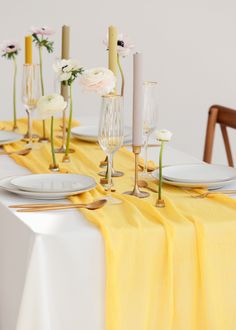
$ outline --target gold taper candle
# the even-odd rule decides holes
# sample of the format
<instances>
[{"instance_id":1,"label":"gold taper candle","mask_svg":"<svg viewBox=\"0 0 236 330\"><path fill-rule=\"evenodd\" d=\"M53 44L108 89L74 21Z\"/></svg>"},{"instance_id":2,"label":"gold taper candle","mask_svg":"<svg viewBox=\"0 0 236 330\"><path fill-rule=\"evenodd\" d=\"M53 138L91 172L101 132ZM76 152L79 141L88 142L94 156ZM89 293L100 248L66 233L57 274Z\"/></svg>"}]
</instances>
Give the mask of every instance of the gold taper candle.
<instances>
[{"instance_id":1,"label":"gold taper candle","mask_svg":"<svg viewBox=\"0 0 236 330\"><path fill-rule=\"evenodd\" d=\"M109 68L112 72L113 70L114 75L117 76L117 41L118 35L117 28L113 26L110 26L109 29L109 38L108 42L109 56Z\"/></svg>"},{"instance_id":2,"label":"gold taper candle","mask_svg":"<svg viewBox=\"0 0 236 330\"><path fill-rule=\"evenodd\" d=\"M62 43L61 58L64 59L69 59L70 57L70 27L65 25L63 26L62 27ZM68 98L68 86L61 84L61 94L67 102Z\"/></svg>"},{"instance_id":3,"label":"gold taper candle","mask_svg":"<svg viewBox=\"0 0 236 330\"><path fill-rule=\"evenodd\" d=\"M32 37L33 36L29 35L25 37L25 64L30 64L31 66L32 62Z\"/></svg>"},{"instance_id":4,"label":"gold taper candle","mask_svg":"<svg viewBox=\"0 0 236 330\"><path fill-rule=\"evenodd\" d=\"M70 57L70 27L65 25L63 26L62 27L62 48L61 55L62 59L69 59Z\"/></svg>"}]
</instances>

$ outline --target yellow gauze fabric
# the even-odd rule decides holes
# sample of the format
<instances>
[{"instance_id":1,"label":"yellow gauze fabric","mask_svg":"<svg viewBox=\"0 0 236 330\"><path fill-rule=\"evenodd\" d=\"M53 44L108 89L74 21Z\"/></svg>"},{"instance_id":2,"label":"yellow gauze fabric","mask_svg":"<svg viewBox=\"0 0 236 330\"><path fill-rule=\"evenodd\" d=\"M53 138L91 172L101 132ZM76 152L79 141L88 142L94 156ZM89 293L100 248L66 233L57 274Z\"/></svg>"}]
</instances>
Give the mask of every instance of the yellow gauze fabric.
<instances>
[{"instance_id":1,"label":"yellow gauze fabric","mask_svg":"<svg viewBox=\"0 0 236 330\"><path fill-rule=\"evenodd\" d=\"M202 199L194 199L186 192L174 187L164 186L163 196L167 206L163 209L155 208L156 194L152 192L149 198L141 200L121 193L132 189L133 179L134 159L131 153L122 147L115 157L115 167L125 172L125 176L113 179L117 190L114 195L123 200L122 204L115 206L106 206L100 210L92 211L86 210L82 211L86 218L100 228L105 241L106 265L106 330L236 330L236 201L223 195L217 195ZM98 145L72 139L71 147L77 151L71 155L71 163L67 164L61 163L62 155L56 155L62 171L91 175L99 182L99 161L105 158ZM46 144L39 150L34 150L27 156L12 156L17 163L27 168L34 173L47 173L51 162L50 145ZM97 188L78 196L71 198L72 202L89 202L105 194L103 188L98 184ZM22 149L23 142L4 147L8 151ZM34 131L41 134L41 122L34 122ZM27 128L23 119L18 122L21 132ZM7 129L11 129L8 123L1 123ZM56 146L60 146L60 140L56 138ZM154 187L158 184L154 181L149 183ZM47 131L49 134L49 123L47 123Z\"/></svg>"}]
</instances>

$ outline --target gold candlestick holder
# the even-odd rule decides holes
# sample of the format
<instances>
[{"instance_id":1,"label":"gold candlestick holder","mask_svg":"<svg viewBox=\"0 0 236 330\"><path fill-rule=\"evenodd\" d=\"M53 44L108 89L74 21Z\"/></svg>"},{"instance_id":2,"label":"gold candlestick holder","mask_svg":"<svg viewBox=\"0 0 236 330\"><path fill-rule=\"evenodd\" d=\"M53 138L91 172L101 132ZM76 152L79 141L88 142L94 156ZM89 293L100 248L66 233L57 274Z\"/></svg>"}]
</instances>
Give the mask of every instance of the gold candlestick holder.
<instances>
[{"instance_id":1,"label":"gold candlestick holder","mask_svg":"<svg viewBox=\"0 0 236 330\"><path fill-rule=\"evenodd\" d=\"M139 189L138 182L138 158L141 151L141 146L133 146L133 152L135 156L135 173L134 186L133 191L130 191L123 193L126 194L135 196L139 198L145 198L149 196L150 194L147 192L142 191Z\"/></svg>"}]
</instances>

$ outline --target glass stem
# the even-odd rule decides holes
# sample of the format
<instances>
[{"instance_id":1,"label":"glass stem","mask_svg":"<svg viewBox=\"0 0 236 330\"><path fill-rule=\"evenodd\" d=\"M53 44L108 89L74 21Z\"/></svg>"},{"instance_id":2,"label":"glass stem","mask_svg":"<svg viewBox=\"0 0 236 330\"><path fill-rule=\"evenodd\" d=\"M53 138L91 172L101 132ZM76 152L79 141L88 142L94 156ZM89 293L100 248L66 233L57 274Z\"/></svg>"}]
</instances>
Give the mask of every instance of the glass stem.
<instances>
[{"instance_id":1,"label":"glass stem","mask_svg":"<svg viewBox=\"0 0 236 330\"><path fill-rule=\"evenodd\" d=\"M56 167L57 167L55 154L54 143L54 135L53 137L54 133L54 118L52 115L51 120L51 136L50 134L51 142L51 150L52 154L53 166Z\"/></svg>"},{"instance_id":2,"label":"glass stem","mask_svg":"<svg viewBox=\"0 0 236 330\"><path fill-rule=\"evenodd\" d=\"M17 69L17 65L15 56L13 57L14 65L14 72L13 89L13 129L17 128L17 124L16 109L16 83Z\"/></svg>"},{"instance_id":3,"label":"glass stem","mask_svg":"<svg viewBox=\"0 0 236 330\"><path fill-rule=\"evenodd\" d=\"M142 172L147 173L148 173L147 169L148 155L148 149L149 135L147 134L145 134L144 149L144 171Z\"/></svg>"},{"instance_id":4,"label":"glass stem","mask_svg":"<svg viewBox=\"0 0 236 330\"><path fill-rule=\"evenodd\" d=\"M124 74L120 63L120 57L118 53L117 55L117 62L118 66L121 76L122 81L121 90L121 96L124 96L124 92L125 82Z\"/></svg>"},{"instance_id":5,"label":"glass stem","mask_svg":"<svg viewBox=\"0 0 236 330\"><path fill-rule=\"evenodd\" d=\"M112 155L110 152L108 155L107 173L108 184L107 187L108 195L111 195L112 179Z\"/></svg>"},{"instance_id":6,"label":"glass stem","mask_svg":"<svg viewBox=\"0 0 236 330\"><path fill-rule=\"evenodd\" d=\"M70 86L70 109L68 125L67 137L66 148L65 156L68 156L69 154L70 141L71 131L72 117L73 111L72 94L72 83Z\"/></svg>"},{"instance_id":7,"label":"glass stem","mask_svg":"<svg viewBox=\"0 0 236 330\"><path fill-rule=\"evenodd\" d=\"M162 196L162 161L163 151L164 145L164 141L161 141L161 144L159 158L159 180L158 195L158 199L161 200Z\"/></svg>"},{"instance_id":8,"label":"glass stem","mask_svg":"<svg viewBox=\"0 0 236 330\"><path fill-rule=\"evenodd\" d=\"M65 151L66 147L66 112L68 105L68 82L66 81L64 86L61 82L61 92L64 97L65 101L67 102L67 106L66 107L63 111L62 124L62 147Z\"/></svg>"},{"instance_id":9,"label":"glass stem","mask_svg":"<svg viewBox=\"0 0 236 330\"><path fill-rule=\"evenodd\" d=\"M27 138L29 138L30 124L30 115L28 110L26 108L27 118L27 133L26 134Z\"/></svg>"},{"instance_id":10,"label":"glass stem","mask_svg":"<svg viewBox=\"0 0 236 330\"><path fill-rule=\"evenodd\" d=\"M66 139L66 110L67 109L63 110L62 127L63 125L62 130L62 148L64 148L65 150L66 146L65 147Z\"/></svg>"},{"instance_id":11,"label":"glass stem","mask_svg":"<svg viewBox=\"0 0 236 330\"><path fill-rule=\"evenodd\" d=\"M40 70L40 75L41 87L41 91L43 97L44 95L44 87L43 76L43 72L42 65L43 67L42 60L42 48L40 45L39 50L39 54ZM43 120L43 138L46 139L46 129L45 120Z\"/></svg>"},{"instance_id":12,"label":"glass stem","mask_svg":"<svg viewBox=\"0 0 236 330\"><path fill-rule=\"evenodd\" d=\"M32 144L33 140L32 142L32 121L31 114L30 110L27 110L28 116L28 128L29 140L29 144Z\"/></svg>"}]
</instances>

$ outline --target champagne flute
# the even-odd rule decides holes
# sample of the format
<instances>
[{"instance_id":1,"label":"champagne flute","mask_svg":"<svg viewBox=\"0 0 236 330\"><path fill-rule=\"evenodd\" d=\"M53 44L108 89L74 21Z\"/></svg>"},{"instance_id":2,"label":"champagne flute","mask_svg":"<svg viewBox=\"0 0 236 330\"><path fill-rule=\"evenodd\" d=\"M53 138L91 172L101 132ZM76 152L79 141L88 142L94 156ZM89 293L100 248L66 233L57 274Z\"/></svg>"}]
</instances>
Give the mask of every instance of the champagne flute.
<instances>
[{"instance_id":1,"label":"champagne flute","mask_svg":"<svg viewBox=\"0 0 236 330\"><path fill-rule=\"evenodd\" d=\"M28 119L28 131L26 135L28 139L27 147L32 147L33 145L32 124L32 120L31 115L33 110L36 108L38 100L40 97L40 72L39 65L37 64L24 64L23 67L22 90L22 103L24 104L26 111Z\"/></svg>"},{"instance_id":2,"label":"champagne flute","mask_svg":"<svg viewBox=\"0 0 236 330\"><path fill-rule=\"evenodd\" d=\"M157 129L158 115L157 89L157 82L150 81L146 81L145 83L144 81L144 94L143 115L143 124L144 146L144 169L142 173L141 172L141 176L148 176L147 164L148 158L148 146L150 135Z\"/></svg>"},{"instance_id":3,"label":"champagne flute","mask_svg":"<svg viewBox=\"0 0 236 330\"><path fill-rule=\"evenodd\" d=\"M107 200L109 205L120 204L122 201L111 196L112 178L112 157L117 150L122 146L123 142L124 132L123 109L123 97L114 95L107 95L102 97L102 103L100 120L99 127L99 134L98 136L99 144L106 154L108 161L108 166L107 170L108 178L108 184L106 185L108 193Z\"/></svg>"}]
</instances>

